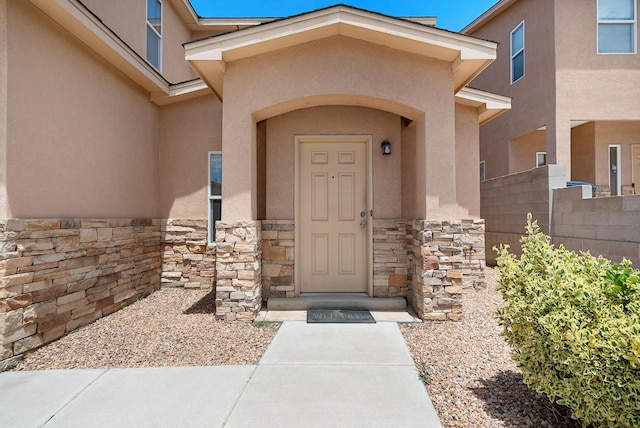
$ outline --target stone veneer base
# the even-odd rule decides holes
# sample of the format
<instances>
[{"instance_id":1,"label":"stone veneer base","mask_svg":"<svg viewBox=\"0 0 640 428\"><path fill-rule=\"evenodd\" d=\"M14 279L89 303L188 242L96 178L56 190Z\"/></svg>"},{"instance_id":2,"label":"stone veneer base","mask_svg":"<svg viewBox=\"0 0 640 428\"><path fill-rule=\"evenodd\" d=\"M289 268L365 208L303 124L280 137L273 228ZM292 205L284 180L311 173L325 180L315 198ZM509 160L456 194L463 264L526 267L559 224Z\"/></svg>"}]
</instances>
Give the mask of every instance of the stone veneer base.
<instances>
[{"instance_id":1,"label":"stone veneer base","mask_svg":"<svg viewBox=\"0 0 640 428\"><path fill-rule=\"evenodd\" d=\"M101 317L112 313L157 289L160 283L160 221L149 219L16 219L0 219L0 361L15 360L17 356L50 342L77 328L90 323Z\"/></svg>"},{"instance_id":2,"label":"stone veneer base","mask_svg":"<svg viewBox=\"0 0 640 428\"><path fill-rule=\"evenodd\" d=\"M208 243L206 219L0 219L0 369L26 352L50 342L75 329L113 312L163 286L216 290L216 318L231 321L253 321L268 297L294 297L295 224L293 220L274 220L216 223L216 243ZM484 282L484 222L480 220L433 221L396 219L384 220L374 219L373 223L374 281L374 297L406 297L423 320L460 320L462 316L461 291L464 286L482 286Z\"/></svg>"}]
</instances>

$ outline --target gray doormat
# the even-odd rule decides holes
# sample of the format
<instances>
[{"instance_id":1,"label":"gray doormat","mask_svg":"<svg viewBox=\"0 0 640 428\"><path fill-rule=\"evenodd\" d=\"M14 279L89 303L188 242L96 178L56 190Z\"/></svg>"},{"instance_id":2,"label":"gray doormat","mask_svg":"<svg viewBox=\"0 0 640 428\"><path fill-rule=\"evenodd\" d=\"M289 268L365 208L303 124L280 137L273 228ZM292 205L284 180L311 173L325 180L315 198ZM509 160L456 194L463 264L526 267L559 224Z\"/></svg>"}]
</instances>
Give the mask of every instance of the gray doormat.
<instances>
[{"instance_id":1,"label":"gray doormat","mask_svg":"<svg viewBox=\"0 0 640 428\"><path fill-rule=\"evenodd\" d=\"M307 323L376 323L376 321L368 310L307 310Z\"/></svg>"}]
</instances>

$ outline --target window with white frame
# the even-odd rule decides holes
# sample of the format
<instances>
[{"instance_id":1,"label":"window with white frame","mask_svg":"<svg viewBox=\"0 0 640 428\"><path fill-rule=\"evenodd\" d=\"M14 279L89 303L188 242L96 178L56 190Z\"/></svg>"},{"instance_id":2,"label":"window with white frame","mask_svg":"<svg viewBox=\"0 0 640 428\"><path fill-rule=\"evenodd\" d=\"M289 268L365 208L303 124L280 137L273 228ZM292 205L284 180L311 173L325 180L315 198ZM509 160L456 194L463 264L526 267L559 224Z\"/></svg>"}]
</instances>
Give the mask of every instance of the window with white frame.
<instances>
[{"instance_id":1,"label":"window with white frame","mask_svg":"<svg viewBox=\"0 0 640 428\"><path fill-rule=\"evenodd\" d=\"M160 0L147 0L146 15L146 60L159 71L161 71L162 45L162 4Z\"/></svg>"},{"instance_id":2,"label":"window with white frame","mask_svg":"<svg viewBox=\"0 0 640 428\"><path fill-rule=\"evenodd\" d=\"M480 164L480 170L479 168L480 174L480 181L485 181L485 161L481 161Z\"/></svg>"},{"instance_id":3,"label":"window with white frame","mask_svg":"<svg viewBox=\"0 0 640 428\"><path fill-rule=\"evenodd\" d=\"M523 20L510 34L511 52L511 83L514 83L524 76L525 72L525 24Z\"/></svg>"},{"instance_id":4,"label":"window with white frame","mask_svg":"<svg viewBox=\"0 0 640 428\"><path fill-rule=\"evenodd\" d=\"M208 210L208 218L209 242L215 242L215 222L221 219L222 186L222 152L209 152L209 173Z\"/></svg>"},{"instance_id":5,"label":"window with white frame","mask_svg":"<svg viewBox=\"0 0 640 428\"><path fill-rule=\"evenodd\" d=\"M537 152L536 155L536 167L540 167L545 165L547 164L546 159L546 152Z\"/></svg>"},{"instance_id":6,"label":"window with white frame","mask_svg":"<svg viewBox=\"0 0 640 428\"><path fill-rule=\"evenodd\" d=\"M637 36L637 15L636 0L597 0L597 13L598 25L597 29L598 39L598 45L597 50L599 54L631 54L636 53L637 48L636 44Z\"/></svg>"}]
</instances>

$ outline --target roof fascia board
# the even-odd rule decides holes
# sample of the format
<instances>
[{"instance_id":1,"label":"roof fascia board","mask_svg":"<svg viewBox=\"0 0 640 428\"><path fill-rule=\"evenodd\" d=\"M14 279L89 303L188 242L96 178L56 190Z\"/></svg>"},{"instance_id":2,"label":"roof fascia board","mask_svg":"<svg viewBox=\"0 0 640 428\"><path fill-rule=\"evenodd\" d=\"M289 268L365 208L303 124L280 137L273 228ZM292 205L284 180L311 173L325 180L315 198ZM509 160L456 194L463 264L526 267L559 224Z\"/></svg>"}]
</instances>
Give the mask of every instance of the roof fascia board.
<instances>
[{"instance_id":1,"label":"roof fascia board","mask_svg":"<svg viewBox=\"0 0 640 428\"><path fill-rule=\"evenodd\" d=\"M221 53L212 54L217 60L218 56L226 57L225 52L294 35L337 24L341 25L335 34L342 33L342 26L351 26L387 34L436 46L451 51L451 57L459 55L462 60L469 59L485 59L494 60L497 43L430 27L424 25L364 12L360 10L346 9L341 6L337 7L326 9L259 26L195 41L184 44L187 60L205 59L204 51L217 51ZM452 60L452 58L439 58L446 60Z\"/></svg>"},{"instance_id":2,"label":"roof fascia board","mask_svg":"<svg viewBox=\"0 0 640 428\"><path fill-rule=\"evenodd\" d=\"M459 31L464 34L468 34L472 33L476 31L483 26L489 21L502 12L507 8L514 4L517 0L500 0L477 18Z\"/></svg>"},{"instance_id":3,"label":"roof fascia board","mask_svg":"<svg viewBox=\"0 0 640 428\"><path fill-rule=\"evenodd\" d=\"M83 42L149 92L161 92L169 94L170 85L155 69L142 58L111 30L106 26L81 3L77 0L29 0L64 28Z\"/></svg>"},{"instance_id":4,"label":"roof fascia board","mask_svg":"<svg viewBox=\"0 0 640 428\"><path fill-rule=\"evenodd\" d=\"M169 94L161 92L151 93L151 101L157 105L162 106L168 105L206 95L211 95L211 91L205 82L201 79L195 79L195 80L179 83L180 84L171 85Z\"/></svg>"},{"instance_id":5,"label":"roof fascia board","mask_svg":"<svg viewBox=\"0 0 640 428\"><path fill-rule=\"evenodd\" d=\"M479 118L479 124L481 125L487 122L505 112L511 108L511 98L489 92L467 87L463 87L455 96L455 102L459 104L470 106L476 108Z\"/></svg>"},{"instance_id":6,"label":"roof fascia board","mask_svg":"<svg viewBox=\"0 0 640 428\"><path fill-rule=\"evenodd\" d=\"M237 29L256 26L268 22L278 19L279 18L198 18L195 23L189 23L188 25L191 30L198 31L203 31L219 28L225 28L234 27Z\"/></svg>"},{"instance_id":7,"label":"roof fascia board","mask_svg":"<svg viewBox=\"0 0 640 428\"><path fill-rule=\"evenodd\" d=\"M174 6L178 14L185 24L189 25L197 23L200 18L191 4L190 0L171 0L171 2Z\"/></svg>"}]
</instances>

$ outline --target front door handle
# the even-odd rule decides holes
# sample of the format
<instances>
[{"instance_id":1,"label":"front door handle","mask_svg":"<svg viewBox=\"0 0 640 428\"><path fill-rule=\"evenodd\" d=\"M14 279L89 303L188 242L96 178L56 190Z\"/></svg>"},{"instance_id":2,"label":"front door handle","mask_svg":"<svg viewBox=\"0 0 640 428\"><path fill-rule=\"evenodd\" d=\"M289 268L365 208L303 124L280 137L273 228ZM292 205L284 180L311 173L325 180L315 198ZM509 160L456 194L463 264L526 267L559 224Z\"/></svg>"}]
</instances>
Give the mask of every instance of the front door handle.
<instances>
[{"instance_id":1,"label":"front door handle","mask_svg":"<svg viewBox=\"0 0 640 428\"><path fill-rule=\"evenodd\" d=\"M367 223L365 222L367 221L361 221L360 223L360 227L363 228L365 228Z\"/></svg>"}]
</instances>

